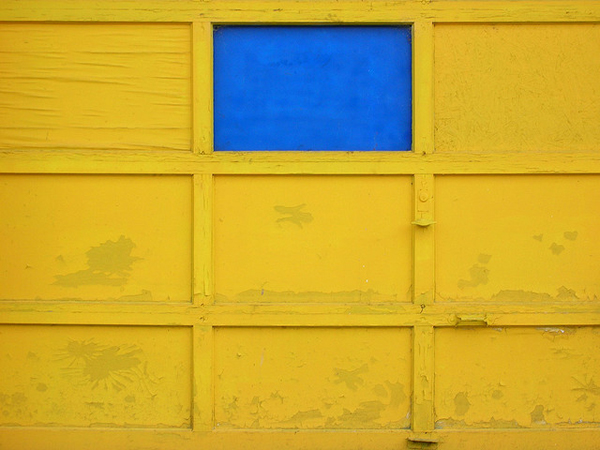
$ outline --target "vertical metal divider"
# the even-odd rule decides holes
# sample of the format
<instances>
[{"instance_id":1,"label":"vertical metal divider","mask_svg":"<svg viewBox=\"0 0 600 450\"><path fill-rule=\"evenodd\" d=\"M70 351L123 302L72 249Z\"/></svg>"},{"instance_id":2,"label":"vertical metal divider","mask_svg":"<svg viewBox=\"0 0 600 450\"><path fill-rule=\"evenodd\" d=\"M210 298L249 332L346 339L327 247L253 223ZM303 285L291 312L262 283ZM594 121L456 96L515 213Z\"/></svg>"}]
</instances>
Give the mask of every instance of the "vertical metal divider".
<instances>
[{"instance_id":1,"label":"vertical metal divider","mask_svg":"<svg viewBox=\"0 0 600 450\"><path fill-rule=\"evenodd\" d=\"M422 313L427 311L427 306L434 304L434 175L425 169L414 175L413 184L414 213L413 228L413 302L420 306ZM413 25L413 123L414 130L413 150L416 154L425 156L434 152L434 124L433 120L434 110L434 30L433 21L415 21ZM423 322L415 325L413 329L413 387L412 410L412 431L417 434L434 430L433 392L434 388L434 329L425 316ZM429 440L420 435L412 440L419 445L428 445Z\"/></svg>"},{"instance_id":2,"label":"vertical metal divider","mask_svg":"<svg viewBox=\"0 0 600 450\"><path fill-rule=\"evenodd\" d=\"M193 300L193 349L192 360L193 370L192 389L193 393L192 406L192 431L208 432L214 428L214 379L213 375L214 353L214 330L210 323L205 307L214 304L213 286L214 282L213 269L213 173L193 173ZM192 30L192 152L198 156L210 154L213 150L213 116L212 55L213 51L212 40L212 24L208 22L193 22Z\"/></svg>"}]
</instances>

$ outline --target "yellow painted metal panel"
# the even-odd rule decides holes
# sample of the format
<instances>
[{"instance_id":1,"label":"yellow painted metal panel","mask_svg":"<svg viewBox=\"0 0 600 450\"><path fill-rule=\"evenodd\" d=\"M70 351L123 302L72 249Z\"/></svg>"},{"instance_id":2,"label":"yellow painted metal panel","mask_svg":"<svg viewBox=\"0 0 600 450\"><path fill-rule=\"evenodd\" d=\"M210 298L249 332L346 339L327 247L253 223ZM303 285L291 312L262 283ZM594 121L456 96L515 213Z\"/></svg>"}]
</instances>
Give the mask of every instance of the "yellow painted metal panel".
<instances>
[{"instance_id":1,"label":"yellow painted metal panel","mask_svg":"<svg viewBox=\"0 0 600 450\"><path fill-rule=\"evenodd\" d=\"M367 429L406 428L410 426L411 332L406 328L217 328L215 332L215 413L217 429L244 428L299 428Z\"/></svg>"},{"instance_id":2,"label":"yellow painted metal panel","mask_svg":"<svg viewBox=\"0 0 600 450\"><path fill-rule=\"evenodd\" d=\"M191 404L191 333L189 328L165 327L108 327L0 325L0 364L2 371L0 382L0 421L3 426L37 426L190 428Z\"/></svg>"},{"instance_id":3,"label":"yellow painted metal panel","mask_svg":"<svg viewBox=\"0 0 600 450\"><path fill-rule=\"evenodd\" d=\"M0 26L0 149L31 148L58 149L106 149L191 150L191 33L189 25L170 24L156 25L132 24L5 24Z\"/></svg>"},{"instance_id":4,"label":"yellow painted metal panel","mask_svg":"<svg viewBox=\"0 0 600 450\"><path fill-rule=\"evenodd\" d=\"M412 193L410 177L284 177L280 176L232 177L215 177L215 277L217 302L357 302L371 303L395 301L410 301L411 270L411 225Z\"/></svg>"},{"instance_id":5,"label":"yellow painted metal panel","mask_svg":"<svg viewBox=\"0 0 600 450\"><path fill-rule=\"evenodd\" d=\"M597 350L600 345L600 329L595 327L544 327L540 328L437 329L435 338L436 370L435 392L436 428L546 428L566 426L597 427L600 423L600 409L597 403L600 390L596 383L600 375L600 356Z\"/></svg>"},{"instance_id":6,"label":"yellow painted metal panel","mask_svg":"<svg viewBox=\"0 0 600 450\"><path fill-rule=\"evenodd\" d=\"M435 28L435 151L446 152L480 151L487 152L536 151L564 151L573 152L598 149L600 142L600 128L598 122L600 115L600 24L438 24Z\"/></svg>"},{"instance_id":7,"label":"yellow painted metal panel","mask_svg":"<svg viewBox=\"0 0 600 450\"><path fill-rule=\"evenodd\" d=\"M0 298L18 300L98 300L132 302L164 301L191 302L192 179L186 176L145 176L1 175L0 180L0 246L3 254L0 260Z\"/></svg>"},{"instance_id":8,"label":"yellow painted metal panel","mask_svg":"<svg viewBox=\"0 0 600 450\"><path fill-rule=\"evenodd\" d=\"M458 176L438 177L436 184L436 281L437 301L473 301L477 300L505 302L597 301L600 296L600 280L598 274L600 218L596 212L600 201L600 176L549 176Z\"/></svg>"}]
</instances>

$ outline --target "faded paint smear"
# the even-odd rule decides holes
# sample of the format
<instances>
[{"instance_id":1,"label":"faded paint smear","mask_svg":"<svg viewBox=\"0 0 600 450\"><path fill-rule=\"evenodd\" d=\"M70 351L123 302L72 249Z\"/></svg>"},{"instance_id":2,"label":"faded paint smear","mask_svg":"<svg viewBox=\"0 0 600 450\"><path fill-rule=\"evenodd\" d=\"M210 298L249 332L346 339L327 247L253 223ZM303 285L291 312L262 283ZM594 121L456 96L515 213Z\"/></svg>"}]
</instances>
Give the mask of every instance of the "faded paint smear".
<instances>
[{"instance_id":1,"label":"faded paint smear","mask_svg":"<svg viewBox=\"0 0 600 450\"><path fill-rule=\"evenodd\" d=\"M93 389L102 386L106 389L111 388L119 392L134 382L142 386L152 398L155 394L150 391L151 386L159 381L147 371L147 363L141 361L144 357L143 351L135 345L115 346L107 346L97 343L92 339L85 341L71 341L56 354L58 359L68 362L67 366L63 368L65 375L75 380L88 385Z\"/></svg>"},{"instance_id":2,"label":"faded paint smear","mask_svg":"<svg viewBox=\"0 0 600 450\"><path fill-rule=\"evenodd\" d=\"M313 222L313 217L311 213L306 212L302 211L306 205L304 204L292 207L278 206L273 207L276 211L286 217L281 217L276 220L277 223L286 222L290 222L302 228L303 228L303 224L307 224Z\"/></svg>"},{"instance_id":3,"label":"faded paint smear","mask_svg":"<svg viewBox=\"0 0 600 450\"><path fill-rule=\"evenodd\" d=\"M464 416L468 411L471 405L468 399L468 394L465 392L458 392L454 398L455 410L456 415L460 416Z\"/></svg>"},{"instance_id":4,"label":"faded paint smear","mask_svg":"<svg viewBox=\"0 0 600 450\"><path fill-rule=\"evenodd\" d=\"M86 252L88 268L80 271L64 275L55 275L56 280L54 284L62 286L72 287L76 287L84 285L95 285L122 286L126 284L132 270L133 263L141 259L130 255L135 246L131 239L121 236L117 241L108 240L96 247L93 247Z\"/></svg>"},{"instance_id":5,"label":"faded paint smear","mask_svg":"<svg viewBox=\"0 0 600 450\"><path fill-rule=\"evenodd\" d=\"M365 364L357 369L351 370L340 369L338 368L334 369L335 374L336 378L335 383L345 383L348 388L352 390L357 390L358 386L364 384L364 380L359 376L366 373L370 370L369 369L367 364Z\"/></svg>"}]
</instances>

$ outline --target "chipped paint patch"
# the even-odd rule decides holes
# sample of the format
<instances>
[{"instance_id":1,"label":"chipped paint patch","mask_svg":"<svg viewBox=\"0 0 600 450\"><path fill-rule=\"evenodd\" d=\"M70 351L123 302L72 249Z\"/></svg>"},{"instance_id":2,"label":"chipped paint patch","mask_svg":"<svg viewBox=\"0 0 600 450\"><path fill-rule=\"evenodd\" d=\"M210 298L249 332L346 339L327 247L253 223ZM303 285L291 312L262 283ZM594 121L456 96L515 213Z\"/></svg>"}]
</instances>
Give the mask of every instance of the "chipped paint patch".
<instances>
[{"instance_id":1,"label":"chipped paint patch","mask_svg":"<svg viewBox=\"0 0 600 450\"><path fill-rule=\"evenodd\" d=\"M576 240L578 236L578 232L576 231L565 231L563 235L567 240L575 241Z\"/></svg>"},{"instance_id":2,"label":"chipped paint patch","mask_svg":"<svg viewBox=\"0 0 600 450\"><path fill-rule=\"evenodd\" d=\"M532 425L536 424L545 425L546 423L545 417L544 414L544 406L542 405L537 405L531 413L531 421Z\"/></svg>"},{"instance_id":3,"label":"chipped paint patch","mask_svg":"<svg viewBox=\"0 0 600 450\"><path fill-rule=\"evenodd\" d=\"M565 247L562 245L560 245L555 242L553 242L549 248L553 254L558 256L559 255L565 250Z\"/></svg>"},{"instance_id":4,"label":"chipped paint patch","mask_svg":"<svg viewBox=\"0 0 600 450\"><path fill-rule=\"evenodd\" d=\"M286 222L290 222L296 225L301 228L303 228L303 224L308 224L313 221L313 217L311 213L306 212L302 211L307 204L301 204L296 206L291 207L281 206L274 206L275 211L285 216L286 217L281 217L276 220L277 223Z\"/></svg>"},{"instance_id":5,"label":"chipped paint patch","mask_svg":"<svg viewBox=\"0 0 600 450\"><path fill-rule=\"evenodd\" d=\"M120 392L128 385L134 382L142 386L150 397L156 395L150 390L151 385L156 384L158 380L147 372L147 364L142 362L143 352L140 348L134 345L118 346L108 346L97 343L91 339L87 341L71 341L57 353L57 358L68 363L63 369L65 375L88 385L93 389L102 386L106 389L110 388Z\"/></svg>"},{"instance_id":6,"label":"chipped paint patch","mask_svg":"<svg viewBox=\"0 0 600 450\"><path fill-rule=\"evenodd\" d=\"M345 383L348 388L352 390L357 390L358 386L364 384L364 380L359 376L366 373L370 370L368 366L369 365L365 364L357 369L352 370L348 370L336 368L334 370L336 379L333 382L337 384L341 383Z\"/></svg>"},{"instance_id":7,"label":"chipped paint patch","mask_svg":"<svg viewBox=\"0 0 600 450\"><path fill-rule=\"evenodd\" d=\"M131 272L133 263L141 259L130 255L135 246L131 239L121 236L117 241L109 240L95 247L90 248L86 253L88 269L63 275L56 275L54 284L62 286L75 287L87 285L124 286L127 282Z\"/></svg>"},{"instance_id":8,"label":"chipped paint patch","mask_svg":"<svg viewBox=\"0 0 600 450\"><path fill-rule=\"evenodd\" d=\"M468 399L468 394L465 392L458 392L454 398L455 412L457 416L463 416L469 411L471 404Z\"/></svg>"}]
</instances>

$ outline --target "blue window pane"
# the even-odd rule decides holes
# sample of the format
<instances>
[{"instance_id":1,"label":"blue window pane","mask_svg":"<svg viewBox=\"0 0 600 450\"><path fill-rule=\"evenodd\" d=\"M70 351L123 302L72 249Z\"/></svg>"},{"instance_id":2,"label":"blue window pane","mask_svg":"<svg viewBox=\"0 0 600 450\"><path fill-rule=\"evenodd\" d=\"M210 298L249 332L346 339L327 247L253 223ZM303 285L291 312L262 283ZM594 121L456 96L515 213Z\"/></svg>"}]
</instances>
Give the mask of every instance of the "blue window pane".
<instances>
[{"instance_id":1,"label":"blue window pane","mask_svg":"<svg viewBox=\"0 0 600 450\"><path fill-rule=\"evenodd\" d=\"M297 150L383 151L410 150L412 139L412 112L411 35L409 27L259 26L224 26L214 31L214 103L215 151Z\"/></svg>"}]
</instances>

